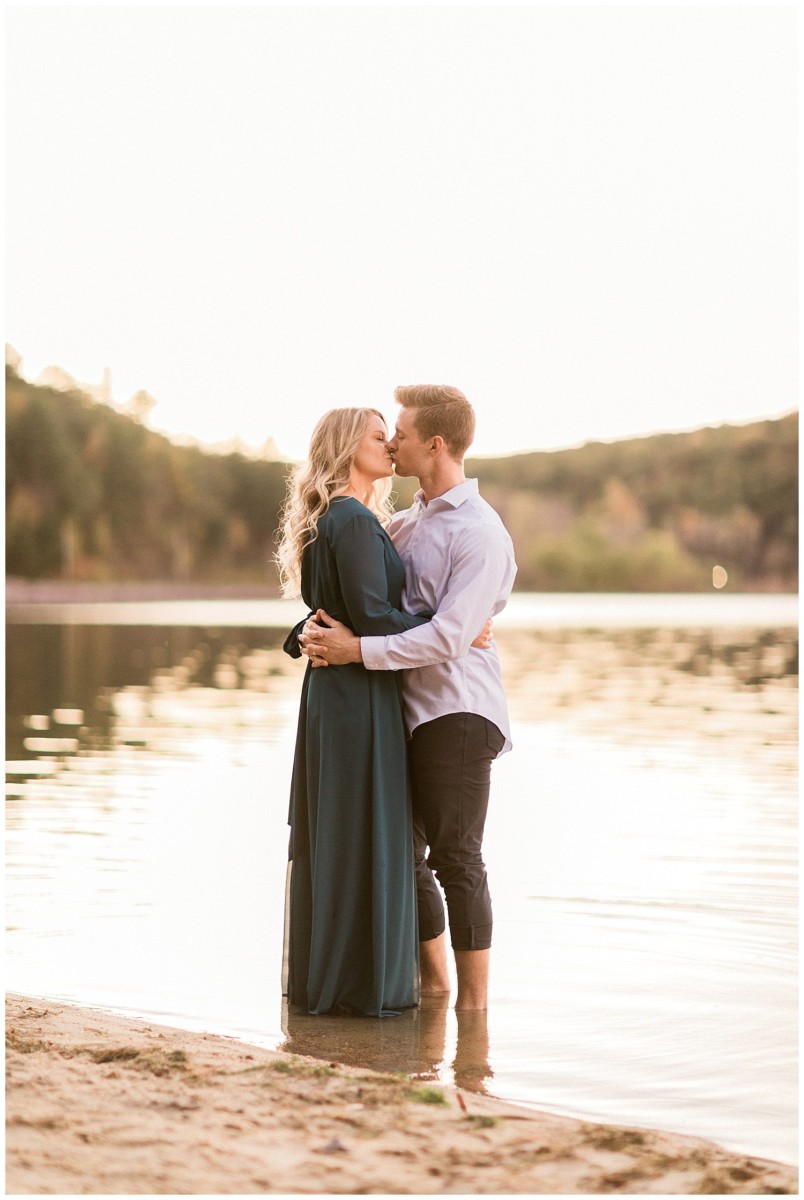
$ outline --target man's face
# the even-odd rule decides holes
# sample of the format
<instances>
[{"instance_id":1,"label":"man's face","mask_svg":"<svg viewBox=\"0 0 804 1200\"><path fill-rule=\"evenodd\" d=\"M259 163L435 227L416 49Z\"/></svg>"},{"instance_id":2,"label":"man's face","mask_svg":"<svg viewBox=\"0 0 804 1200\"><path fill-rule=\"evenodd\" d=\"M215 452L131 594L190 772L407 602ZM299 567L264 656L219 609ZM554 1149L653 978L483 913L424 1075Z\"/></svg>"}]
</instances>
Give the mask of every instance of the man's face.
<instances>
[{"instance_id":1,"label":"man's face","mask_svg":"<svg viewBox=\"0 0 804 1200\"><path fill-rule=\"evenodd\" d=\"M400 476L415 476L420 477L430 461L430 440L423 441L420 436L416 427L416 410L412 408L400 408L394 435L387 445L394 460L396 473Z\"/></svg>"}]
</instances>

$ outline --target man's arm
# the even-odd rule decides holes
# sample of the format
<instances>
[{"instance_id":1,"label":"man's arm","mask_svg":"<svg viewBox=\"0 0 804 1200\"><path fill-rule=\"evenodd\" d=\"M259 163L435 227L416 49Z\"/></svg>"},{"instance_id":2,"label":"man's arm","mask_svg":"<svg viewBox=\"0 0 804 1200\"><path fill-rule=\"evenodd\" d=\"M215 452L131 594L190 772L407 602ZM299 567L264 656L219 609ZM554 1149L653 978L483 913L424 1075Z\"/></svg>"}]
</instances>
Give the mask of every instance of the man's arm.
<instances>
[{"instance_id":1,"label":"man's arm","mask_svg":"<svg viewBox=\"0 0 804 1200\"><path fill-rule=\"evenodd\" d=\"M385 634L407 630L430 620L430 612L415 614L400 611L394 607L388 595L388 582L385 561L385 535L376 518L367 513L357 515L343 526L333 540L333 546L343 602L350 625L363 634ZM284 651L295 659L304 654L313 660L315 656L304 645L303 631L315 614L311 612L288 633L283 646ZM313 665L328 665L324 662L314 661ZM352 634L350 626L341 626ZM361 661L357 658L341 661Z\"/></svg>"},{"instance_id":2,"label":"man's arm","mask_svg":"<svg viewBox=\"0 0 804 1200\"><path fill-rule=\"evenodd\" d=\"M516 569L509 539L503 530L486 529L480 538L474 530L467 533L456 548L448 586L437 611L428 624L404 633L388 636L355 638L341 626L316 632L309 622L302 639L306 652L313 650L333 665L363 661L368 669L393 670L430 665L461 657L465 654L488 618L501 610L507 599Z\"/></svg>"},{"instance_id":3,"label":"man's arm","mask_svg":"<svg viewBox=\"0 0 804 1200\"><path fill-rule=\"evenodd\" d=\"M319 609L317 613L309 615L294 632L297 636L299 654L303 653L312 660L314 666L339 665L363 662L360 638L355 635L348 626L331 617L323 610ZM494 641L492 629L493 619L489 616L480 632L471 644L474 648L489 649ZM319 657L316 653L317 646L326 657Z\"/></svg>"}]
</instances>

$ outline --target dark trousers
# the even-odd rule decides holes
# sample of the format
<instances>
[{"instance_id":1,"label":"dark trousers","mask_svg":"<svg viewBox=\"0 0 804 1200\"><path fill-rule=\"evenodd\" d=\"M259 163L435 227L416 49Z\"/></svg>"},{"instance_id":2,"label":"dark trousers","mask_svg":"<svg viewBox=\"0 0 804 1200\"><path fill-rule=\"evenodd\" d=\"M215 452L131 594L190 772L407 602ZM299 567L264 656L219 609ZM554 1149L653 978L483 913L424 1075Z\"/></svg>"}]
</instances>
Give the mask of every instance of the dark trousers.
<instances>
[{"instance_id":1,"label":"dark trousers","mask_svg":"<svg viewBox=\"0 0 804 1200\"><path fill-rule=\"evenodd\" d=\"M489 797L491 764L504 745L504 736L490 720L473 713L454 713L417 726L408 745L412 792L414 849L420 941L431 940L445 931L444 905L436 879L445 893L453 950L483 950L491 946L492 910L485 865L482 856L482 842Z\"/></svg>"}]
</instances>

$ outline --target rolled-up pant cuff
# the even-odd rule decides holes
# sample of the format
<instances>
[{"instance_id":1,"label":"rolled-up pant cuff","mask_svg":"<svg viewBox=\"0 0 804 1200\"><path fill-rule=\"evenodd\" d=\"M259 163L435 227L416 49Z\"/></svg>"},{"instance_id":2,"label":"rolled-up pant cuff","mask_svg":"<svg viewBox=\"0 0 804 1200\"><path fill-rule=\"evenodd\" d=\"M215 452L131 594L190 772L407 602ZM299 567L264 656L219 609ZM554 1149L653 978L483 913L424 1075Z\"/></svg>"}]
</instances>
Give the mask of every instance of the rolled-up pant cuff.
<instances>
[{"instance_id":1,"label":"rolled-up pant cuff","mask_svg":"<svg viewBox=\"0 0 804 1200\"><path fill-rule=\"evenodd\" d=\"M440 924L436 921L432 922L424 929L420 923L419 932L419 941L424 942L435 939L445 933L446 925L445 919L442 913Z\"/></svg>"},{"instance_id":2,"label":"rolled-up pant cuff","mask_svg":"<svg viewBox=\"0 0 804 1200\"><path fill-rule=\"evenodd\" d=\"M492 924L487 925L456 928L450 926L450 932L452 948L457 951L472 950L482 950L490 948L492 939Z\"/></svg>"}]
</instances>

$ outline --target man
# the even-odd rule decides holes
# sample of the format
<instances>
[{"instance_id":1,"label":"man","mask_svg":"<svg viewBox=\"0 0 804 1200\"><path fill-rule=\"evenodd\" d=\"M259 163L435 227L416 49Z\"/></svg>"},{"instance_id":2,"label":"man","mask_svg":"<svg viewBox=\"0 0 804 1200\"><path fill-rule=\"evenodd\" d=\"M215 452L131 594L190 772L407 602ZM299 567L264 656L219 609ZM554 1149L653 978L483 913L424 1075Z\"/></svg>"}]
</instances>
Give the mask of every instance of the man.
<instances>
[{"instance_id":1,"label":"man","mask_svg":"<svg viewBox=\"0 0 804 1200\"><path fill-rule=\"evenodd\" d=\"M319 623L309 621L300 640L307 654L333 665L362 661L368 670L404 670L403 687L411 775L422 994L449 993L444 908L434 874L444 889L458 981L457 1011L487 1009L492 910L482 849L492 760L511 747L507 709L496 650L475 648L471 643L489 616L499 613L508 599L516 571L511 540L498 515L478 494L477 480L465 478L463 459L474 437L475 419L472 407L458 388L434 385L398 387L394 395L401 407L395 433L388 445L398 476L418 476L421 487L411 508L395 516L389 530L407 570L403 601L406 611L435 613L430 623L398 635L358 638L344 625L319 612Z\"/></svg>"}]
</instances>

